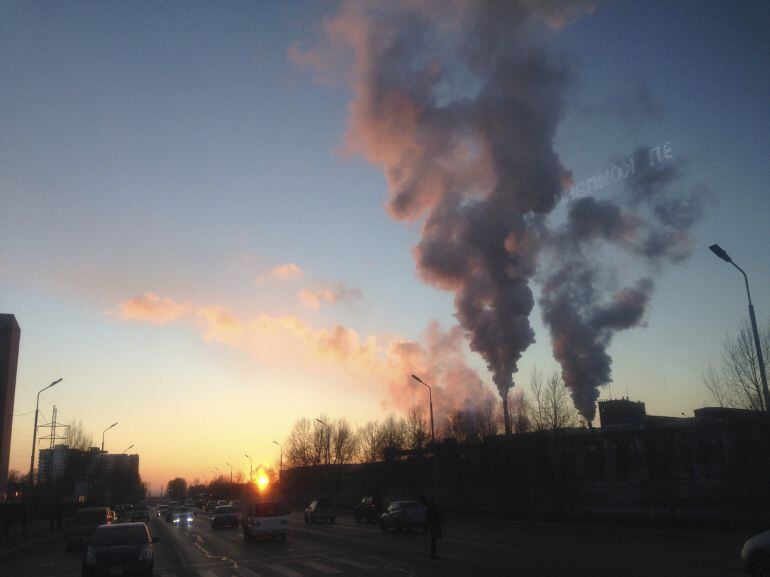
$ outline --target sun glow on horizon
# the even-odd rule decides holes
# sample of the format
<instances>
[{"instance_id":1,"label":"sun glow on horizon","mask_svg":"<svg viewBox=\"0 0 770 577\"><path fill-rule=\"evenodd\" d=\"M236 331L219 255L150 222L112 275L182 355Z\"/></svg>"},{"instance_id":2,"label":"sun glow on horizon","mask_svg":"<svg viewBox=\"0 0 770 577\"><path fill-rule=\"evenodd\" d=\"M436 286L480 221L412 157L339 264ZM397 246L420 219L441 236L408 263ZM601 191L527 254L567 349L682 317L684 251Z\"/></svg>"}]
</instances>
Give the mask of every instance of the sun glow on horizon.
<instances>
[{"instance_id":1,"label":"sun glow on horizon","mask_svg":"<svg viewBox=\"0 0 770 577\"><path fill-rule=\"evenodd\" d=\"M257 474L256 481L257 486L260 491L265 490L269 484L269 479L264 469L260 469Z\"/></svg>"}]
</instances>

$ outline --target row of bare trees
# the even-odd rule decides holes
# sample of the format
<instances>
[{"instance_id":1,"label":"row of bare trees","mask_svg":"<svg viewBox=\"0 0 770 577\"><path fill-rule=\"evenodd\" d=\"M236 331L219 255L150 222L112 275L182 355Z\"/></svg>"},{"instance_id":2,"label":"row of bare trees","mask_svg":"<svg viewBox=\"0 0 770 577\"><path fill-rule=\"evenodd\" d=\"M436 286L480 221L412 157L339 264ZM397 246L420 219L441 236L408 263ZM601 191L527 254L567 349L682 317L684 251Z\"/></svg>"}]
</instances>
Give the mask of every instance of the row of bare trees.
<instances>
[{"instance_id":1,"label":"row of bare trees","mask_svg":"<svg viewBox=\"0 0 770 577\"><path fill-rule=\"evenodd\" d=\"M370 421L354 429L346 419L331 420L323 414L316 419L302 418L297 420L284 445L286 464L292 467L379 461L395 451L423 449L431 440L430 424L424 411L419 407L413 407L403 418L390 413L383 421ZM580 421L559 372L555 372L547 378L535 368L530 377L530 393L517 389L508 399L514 433L563 429L579 425ZM497 404L490 404L477 409L450 411L439 424L435 433L438 439L454 438L461 443L471 443L503 432L502 415Z\"/></svg>"}]
</instances>

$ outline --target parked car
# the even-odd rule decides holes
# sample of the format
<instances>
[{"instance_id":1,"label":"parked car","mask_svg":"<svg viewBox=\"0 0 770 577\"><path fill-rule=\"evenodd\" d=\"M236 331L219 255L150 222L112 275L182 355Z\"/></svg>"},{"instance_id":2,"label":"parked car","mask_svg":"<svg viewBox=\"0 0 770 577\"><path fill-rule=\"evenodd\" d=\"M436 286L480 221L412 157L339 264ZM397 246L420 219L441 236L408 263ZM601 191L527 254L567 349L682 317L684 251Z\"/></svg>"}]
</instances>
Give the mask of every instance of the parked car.
<instances>
[{"instance_id":1,"label":"parked car","mask_svg":"<svg viewBox=\"0 0 770 577\"><path fill-rule=\"evenodd\" d=\"M743 546L740 557L743 568L751 575L755 577L764 577L770 574L770 531L766 531L755 536L747 540Z\"/></svg>"},{"instance_id":2,"label":"parked car","mask_svg":"<svg viewBox=\"0 0 770 577\"><path fill-rule=\"evenodd\" d=\"M150 518L149 511L146 505L137 505L129 512L128 516L131 522L138 521L145 521L149 522Z\"/></svg>"},{"instance_id":3,"label":"parked car","mask_svg":"<svg viewBox=\"0 0 770 577\"><path fill-rule=\"evenodd\" d=\"M428 530L427 517L427 507L418 501L395 501L390 503L385 511L380 518L380 524L383 532L393 528L400 530L407 529L411 530L412 527L421 527L424 533Z\"/></svg>"},{"instance_id":4,"label":"parked car","mask_svg":"<svg viewBox=\"0 0 770 577\"><path fill-rule=\"evenodd\" d=\"M94 533L89 544L82 563L82 577L90 577L100 575L123 575L132 574L152 575L154 558L152 545L160 539L150 537L148 527L142 522L137 523L110 524L100 526Z\"/></svg>"},{"instance_id":5,"label":"parked car","mask_svg":"<svg viewBox=\"0 0 770 577\"><path fill-rule=\"evenodd\" d=\"M205 511L213 513L217 506L217 501L213 500L210 500L206 502L205 507Z\"/></svg>"},{"instance_id":6,"label":"parked car","mask_svg":"<svg viewBox=\"0 0 770 577\"><path fill-rule=\"evenodd\" d=\"M240 512L241 511L243 506L243 502L240 500L232 500L229 502L229 506L233 507L236 511Z\"/></svg>"},{"instance_id":7,"label":"parked car","mask_svg":"<svg viewBox=\"0 0 770 577\"><path fill-rule=\"evenodd\" d=\"M378 500L374 497L363 497L360 503L356 505L354 512L356 522L359 523L365 520L370 523L378 520L381 513Z\"/></svg>"},{"instance_id":8,"label":"parked car","mask_svg":"<svg viewBox=\"0 0 770 577\"><path fill-rule=\"evenodd\" d=\"M85 547L89 542L92 535L99 526L113 523L116 519L115 513L107 507L85 507L77 510L72 518L66 540L66 547L68 551Z\"/></svg>"},{"instance_id":9,"label":"parked car","mask_svg":"<svg viewBox=\"0 0 770 577\"><path fill-rule=\"evenodd\" d=\"M311 522L315 523L318 520L329 521L334 524L335 520L335 514L332 502L329 498L320 498L311 502L309 506L305 509L304 516L306 523Z\"/></svg>"},{"instance_id":10,"label":"parked car","mask_svg":"<svg viewBox=\"0 0 770 577\"><path fill-rule=\"evenodd\" d=\"M286 540L288 531L288 511L281 502L276 501L274 502L259 502L250 504L246 507L244 516L242 518L242 524L245 540L250 541L260 536L275 539Z\"/></svg>"},{"instance_id":11,"label":"parked car","mask_svg":"<svg viewBox=\"0 0 770 577\"><path fill-rule=\"evenodd\" d=\"M211 527L215 529L219 527L227 526L236 527L238 526L240 518L239 512L233 507L228 505L226 506L217 506L211 517Z\"/></svg>"},{"instance_id":12,"label":"parked car","mask_svg":"<svg viewBox=\"0 0 770 577\"><path fill-rule=\"evenodd\" d=\"M192 509L188 507L178 507L174 510L173 517L173 525L188 525L194 523L194 513Z\"/></svg>"}]
</instances>

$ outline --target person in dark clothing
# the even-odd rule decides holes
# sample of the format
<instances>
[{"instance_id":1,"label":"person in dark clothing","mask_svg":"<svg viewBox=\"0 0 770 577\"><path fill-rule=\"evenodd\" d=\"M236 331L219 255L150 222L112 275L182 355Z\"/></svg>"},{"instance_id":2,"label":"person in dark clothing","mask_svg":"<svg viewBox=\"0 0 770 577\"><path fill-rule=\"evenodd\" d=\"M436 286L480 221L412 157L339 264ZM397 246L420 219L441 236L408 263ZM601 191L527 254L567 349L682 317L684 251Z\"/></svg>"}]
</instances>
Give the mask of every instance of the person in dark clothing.
<instances>
[{"instance_id":1,"label":"person in dark clothing","mask_svg":"<svg viewBox=\"0 0 770 577\"><path fill-rule=\"evenodd\" d=\"M442 538L441 521L441 514L436 504L434 497L431 497L428 502L427 509L427 518L430 534L430 539L431 543L430 548L430 555L431 559L437 559L436 549L438 539Z\"/></svg>"}]
</instances>

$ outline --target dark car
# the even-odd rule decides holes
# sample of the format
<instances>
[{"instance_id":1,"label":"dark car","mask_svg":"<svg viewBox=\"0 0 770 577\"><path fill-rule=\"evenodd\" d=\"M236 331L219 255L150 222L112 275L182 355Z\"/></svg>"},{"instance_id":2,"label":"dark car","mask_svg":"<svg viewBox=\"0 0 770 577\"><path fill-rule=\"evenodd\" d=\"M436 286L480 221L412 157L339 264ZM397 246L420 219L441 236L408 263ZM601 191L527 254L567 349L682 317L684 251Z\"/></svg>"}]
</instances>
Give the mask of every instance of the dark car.
<instances>
[{"instance_id":1,"label":"dark car","mask_svg":"<svg viewBox=\"0 0 770 577\"><path fill-rule=\"evenodd\" d=\"M214 500L210 500L206 502L205 507L205 511L213 513L215 510L217 506L217 501Z\"/></svg>"},{"instance_id":2,"label":"dark car","mask_svg":"<svg viewBox=\"0 0 770 577\"><path fill-rule=\"evenodd\" d=\"M387 531L390 528L401 530L416 527L421 527L424 533L428 529L427 516L427 507L418 501L394 501L389 504L386 510L380 517L380 524L383 531Z\"/></svg>"},{"instance_id":3,"label":"dark car","mask_svg":"<svg viewBox=\"0 0 770 577\"><path fill-rule=\"evenodd\" d=\"M217 506L211 517L211 527L216 528L224 526L238 527L240 520L240 516L235 507L227 505L229 506Z\"/></svg>"},{"instance_id":4,"label":"dark car","mask_svg":"<svg viewBox=\"0 0 770 577\"><path fill-rule=\"evenodd\" d=\"M150 521L150 516L149 511L146 505L137 505L127 514L131 522L138 521Z\"/></svg>"},{"instance_id":5,"label":"dark car","mask_svg":"<svg viewBox=\"0 0 770 577\"><path fill-rule=\"evenodd\" d=\"M329 521L334 524L335 520L335 514L332 502L329 498L320 498L311 502L309 506L305 509L304 516L305 522L311 522L315 523L318 520Z\"/></svg>"},{"instance_id":6,"label":"dark car","mask_svg":"<svg viewBox=\"0 0 770 577\"><path fill-rule=\"evenodd\" d=\"M170 506L166 509L164 514L165 516L165 520L169 523L173 521L174 515L174 514L179 507L175 505L176 506Z\"/></svg>"},{"instance_id":7,"label":"dark car","mask_svg":"<svg viewBox=\"0 0 770 577\"><path fill-rule=\"evenodd\" d=\"M66 540L66 547L68 551L85 547L89 542L92 535L97 528L101 525L113 523L115 519L115 514L107 507L85 507L77 510L72 518Z\"/></svg>"},{"instance_id":8,"label":"dark car","mask_svg":"<svg viewBox=\"0 0 770 577\"><path fill-rule=\"evenodd\" d=\"M82 569L82 577L88 577L102 575L153 575L153 543L157 542L158 538L152 538L147 527L143 522L133 523L113 524L100 526L94 533L83 560Z\"/></svg>"},{"instance_id":9,"label":"dark car","mask_svg":"<svg viewBox=\"0 0 770 577\"><path fill-rule=\"evenodd\" d=\"M380 515L380 506L378 500L374 497L363 497L360 503L356 505L354 512L356 522L359 523L365 520L370 523L379 519Z\"/></svg>"},{"instance_id":10,"label":"dark car","mask_svg":"<svg viewBox=\"0 0 770 577\"><path fill-rule=\"evenodd\" d=\"M741 563L746 572L755 577L760 577L770 575L770 531L766 531L755 536L746 541L741 551Z\"/></svg>"},{"instance_id":11,"label":"dark car","mask_svg":"<svg viewBox=\"0 0 770 577\"><path fill-rule=\"evenodd\" d=\"M194 523L194 513L192 509L188 507L178 507L174 510L172 519L175 526L180 525L188 525Z\"/></svg>"},{"instance_id":12,"label":"dark car","mask_svg":"<svg viewBox=\"0 0 770 577\"><path fill-rule=\"evenodd\" d=\"M159 505L156 510L157 514L158 517L165 516L165 514L168 508L166 505Z\"/></svg>"}]
</instances>

